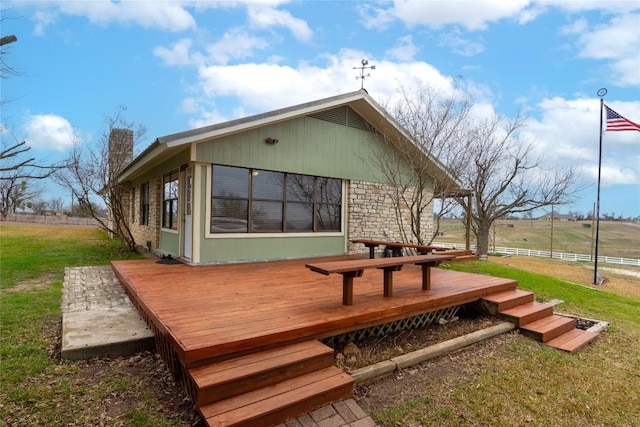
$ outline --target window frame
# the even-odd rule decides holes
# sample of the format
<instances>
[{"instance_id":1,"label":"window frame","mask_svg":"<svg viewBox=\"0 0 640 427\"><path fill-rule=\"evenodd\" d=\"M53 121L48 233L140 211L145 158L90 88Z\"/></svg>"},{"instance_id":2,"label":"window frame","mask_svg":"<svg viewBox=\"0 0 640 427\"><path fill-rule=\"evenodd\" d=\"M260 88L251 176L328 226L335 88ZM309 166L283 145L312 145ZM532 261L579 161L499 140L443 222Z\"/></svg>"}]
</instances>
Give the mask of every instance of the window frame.
<instances>
[{"instance_id":1,"label":"window frame","mask_svg":"<svg viewBox=\"0 0 640 427\"><path fill-rule=\"evenodd\" d=\"M136 188L132 186L130 189L130 204L129 202L130 210L130 219L132 224L136 224Z\"/></svg>"},{"instance_id":2,"label":"window frame","mask_svg":"<svg viewBox=\"0 0 640 427\"><path fill-rule=\"evenodd\" d=\"M179 170L176 169L163 175L162 210L162 228L164 229L178 231L179 199ZM168 194L173 197L167 197Z\"/></svg>"},{"instance_id":3,"label":"window frame","mask_svg":"<svg viewBox=\"0 0 640 427\"><path fill-rule=\"evenodd\" d=\"M150 219L150 182L146 182L141 184L140 189L140 224L148 226Z\"/></svg>"},{"instance_id":4,"label":"window frame","mask_svg":"<svg viewBox=\"0 0 640 427\"><path fill-rule=\"evenodd\" d=\"M334 235L343 233L344 222L344 181L340 178L335 178L267 170L263 169L242 167L219 164L212 164L209 182L209 205L207 209L208 213L209 223L207 234L210 237L232 234L236 236L257 235L278 235L299 236L304 234L317 235ZM213 231L215 205L216 201L220 201L225 200L247 203L242 218L233 218L232 220L247 222L246 231ZM224 196L215 185L215 167L231 168L246 171L248 176L248 189L246 197L230 196ZM280 221L281 225L279 230L270 229L260 230L250 227L254 220L253 213L254 202L259 203L281 203ZM282 193L280 198L276 199L270 196L255 195L253 182L255 176L259 176L260 172L282 174ZM311 229L292 230L287 222L287 209L289 205L312 205L311 222ZM299 198L294 200L288 198L288 185L289 179L294 176L300 176L313 179L313 194L311 200ZM339 192L336 199L331 201L321 201L317 189L319 180L326 180L333 181ZM319 215L322 209L328 207L338 213L337 226L329 229L320 228Z\"/></svg>"}]
</instances>

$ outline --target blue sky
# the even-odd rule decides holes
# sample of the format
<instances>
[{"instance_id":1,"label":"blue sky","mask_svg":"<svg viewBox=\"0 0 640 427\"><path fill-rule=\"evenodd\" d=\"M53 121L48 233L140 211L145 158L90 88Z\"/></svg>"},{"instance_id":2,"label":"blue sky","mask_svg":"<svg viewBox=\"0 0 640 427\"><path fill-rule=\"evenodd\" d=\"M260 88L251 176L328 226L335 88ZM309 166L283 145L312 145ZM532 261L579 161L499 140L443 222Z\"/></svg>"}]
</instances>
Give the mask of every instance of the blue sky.
<instances>
[{"instance_id":1,"label":"blue sky","mask_svg":"<svg viewBox=\"0 0 640 427\"><path fill-rule=\"evenodd\" d=\"M521 111L529 117L522 136L534 141L539 154L543 154L549 165L581 164L587 188L575 204L560 209L587 213L596 201L598 158L599 88L607 87L606 104L629 119L640 123L640 2L634 1L402 1L252 1L83 1L3 1L2 35L15 34L19 41L9 46L4 61L24 74L1 80L3 99L13 99L2 107L2 139L12 140L8 132L28 142L38 159L56 159L69 151L75 134L83 144L91 144L105 131L104 118L126 104L128 119L147 126L146 145L160 136L360 89L356 68L365 57L375 67L364 86L376 101L394 100L400 85L409 85L416 77L439 89L450 90L456 79L474 102L474 114L479 118L497 114L511 118ZM640 217L640 132L610 132L603 139L601 213ZM53 184L42 185L44 200L63 195Z\"/></svg>"}]
</instances>

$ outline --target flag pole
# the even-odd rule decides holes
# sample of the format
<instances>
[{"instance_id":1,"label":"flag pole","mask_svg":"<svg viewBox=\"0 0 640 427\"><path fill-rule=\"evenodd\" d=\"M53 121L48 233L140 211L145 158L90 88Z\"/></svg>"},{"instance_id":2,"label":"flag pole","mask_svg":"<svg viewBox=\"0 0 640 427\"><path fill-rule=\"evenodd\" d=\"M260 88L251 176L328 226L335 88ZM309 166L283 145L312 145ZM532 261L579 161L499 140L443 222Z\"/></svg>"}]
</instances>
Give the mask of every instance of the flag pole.
<instances>
[{"instance_id":1,"label":"flag pole","mask_svg":"<svg viewBox=\"0 0 640 427\"><path fill-rule=\"evenodd\" d=\"M593 284L598 284L597 278L598 268L598 252L599 230L600 208L600 189L601 175L602 153L603 124L603 118L604 102L603 98L607 92L607 88L602 88L598 90L597 94L600 98L600 126L599 149L598 177L597 184L597 191L596 212L595 210L596 220L595 245L594 276Z\"/></svg>"}]
</instances>

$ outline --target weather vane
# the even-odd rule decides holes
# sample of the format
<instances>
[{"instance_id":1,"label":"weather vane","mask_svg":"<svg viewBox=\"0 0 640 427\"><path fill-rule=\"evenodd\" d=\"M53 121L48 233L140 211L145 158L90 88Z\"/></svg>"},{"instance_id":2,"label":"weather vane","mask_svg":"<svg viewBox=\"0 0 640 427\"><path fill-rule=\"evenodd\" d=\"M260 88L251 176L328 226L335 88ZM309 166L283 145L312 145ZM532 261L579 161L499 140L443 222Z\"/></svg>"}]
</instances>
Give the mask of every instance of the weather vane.
<instances>
[{"instance_id":1,"label":"weather vane","mask_svg":"<svg viewBox=\"0 0 640 427\"><path fill-rule=\"evenodd\" d=\"M359 67L353 67L353 69L360 69L360 75L356 76L356 80L361 80L361 89L363 89L364 82L365 78L370 77L370 73L365 74L365 70L368 69L373 70L377 69L375 65L368 66L368 60L364 59L361 62L362 65Z\"/></svg>"}]
</instances>

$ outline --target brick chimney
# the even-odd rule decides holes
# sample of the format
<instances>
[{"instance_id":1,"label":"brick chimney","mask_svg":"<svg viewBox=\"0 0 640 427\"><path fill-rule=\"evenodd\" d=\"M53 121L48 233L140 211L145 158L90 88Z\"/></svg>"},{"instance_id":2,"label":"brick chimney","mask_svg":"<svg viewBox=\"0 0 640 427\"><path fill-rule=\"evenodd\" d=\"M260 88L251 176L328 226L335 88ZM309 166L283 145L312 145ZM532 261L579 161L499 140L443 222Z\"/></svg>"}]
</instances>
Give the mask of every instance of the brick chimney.
<instances>
[{"instance_id":1,"label":"brick chimney","mask_svg":"<svg viewBox=\"0 0 640 427\"><path fill-rule=\"evenodd\" d=\"M109 137L109 168L110 176L115 179L120 173L133 159L133 131L129 129L120 129L116 128L111 130Z\"/></svg>"}]
</instances>

